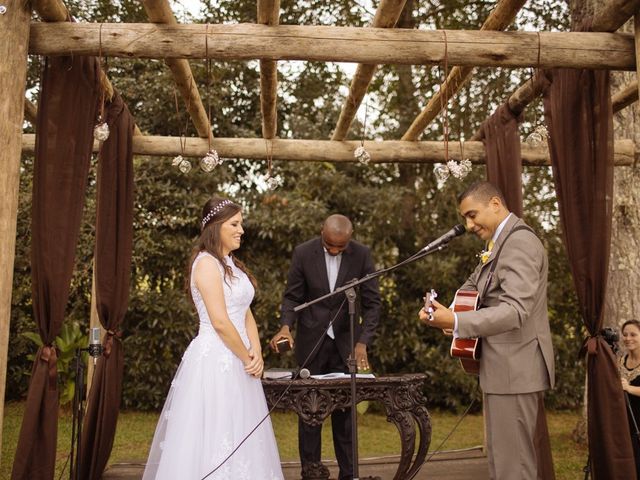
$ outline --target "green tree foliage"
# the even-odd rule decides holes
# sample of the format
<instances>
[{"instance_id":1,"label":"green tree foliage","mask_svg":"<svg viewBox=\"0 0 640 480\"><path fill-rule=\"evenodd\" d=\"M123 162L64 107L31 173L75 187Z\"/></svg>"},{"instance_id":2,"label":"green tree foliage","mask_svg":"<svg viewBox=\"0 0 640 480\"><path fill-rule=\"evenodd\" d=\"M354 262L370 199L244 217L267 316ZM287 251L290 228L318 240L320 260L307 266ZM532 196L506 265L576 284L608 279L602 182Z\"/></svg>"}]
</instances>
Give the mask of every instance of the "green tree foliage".
<instances>
[{"instance_id":1,"label":"green tree foliage","mask_svg":"<svg viewBox=\"0 0 640 480\"><path fill-rule=\"evenodd\" d=\"M274 162L273 173L281 183L275 191L265 189L266 163L232 159L208 175L195 168L184 176L171 167L171 158L135 158L135 228L130 307L122 327L126 354L123 406L143 409L160 408L182 353L197 330L197 318L183 286L192 241L198 233L198 216L207 196L218 191L245 205L246 233L239 255L257 276L260 285L252 308L259 324L267 366L291 366L293 357L267 353L266 343L279 326L279 308L293 246L318 234L323 218L334 211L348 215L355 224L355 238L371 246L378 266L388 267L406 258L460 220L455 209L455 195L464 185L452 179L439 189L429 165L374 164L369 166L315 162ZM384 311L370 355L376 373L423 372L430 374L425 391L431 405L459 409L477 392L475 380L464 374L456 363L448 358L448 338L416 321L426 288L437 287L443 301L450 301L457 287L472 270L483 245L470 235L455 241L444 251L386 275L381 281ZM550 255L550 312L558 365L558 387L548 400L551 405L569 408L582 402L582 367L575 364L582 334L562 241L550 171L531 167L525 171L525 219L539 231ZM279 62L278 133L281 138L331 138L352 75L339 65L311 62ZM358 116L348 138L399 139L451 69L441 66L380 66L363 105L368 104L366 126ZM211 110L214 135L221 137L261 137L258 62L190 62L191 66L206 107ZM124 97L142 131L157 135L195 135L182 102L176 112L174 82L161 60L107 59L108 76ZM21 187L7 396L15 399L25 394L32 347L20 333L35 330L31 314L29 266L29 221L32 158L25 158ZM479 69L449 105L448 116L452 139L469 138L482 122L532 72L528 70ZM398 24L400 28L477 29L497 2L489 1L408 1ZM280 24L369 25L378 2L281 1ZM96 179L91 180L69 307L69 319L86 326L89 314ZM137 0L66 2L78 20L144 22L147 17ZM255 1L207 1L193 17L177 5L177 20L204 23L255 22ZM513 28L565 29L562 2L532 1L521 11ZM37 93L42 60L32 57L28 86ZM442 140L442 115L426 129L423 139ZM484 177L484 169L478 166L465 182ZM525 128L543 115L539 112L526 114Z\"/></svg>"}]
</instances>

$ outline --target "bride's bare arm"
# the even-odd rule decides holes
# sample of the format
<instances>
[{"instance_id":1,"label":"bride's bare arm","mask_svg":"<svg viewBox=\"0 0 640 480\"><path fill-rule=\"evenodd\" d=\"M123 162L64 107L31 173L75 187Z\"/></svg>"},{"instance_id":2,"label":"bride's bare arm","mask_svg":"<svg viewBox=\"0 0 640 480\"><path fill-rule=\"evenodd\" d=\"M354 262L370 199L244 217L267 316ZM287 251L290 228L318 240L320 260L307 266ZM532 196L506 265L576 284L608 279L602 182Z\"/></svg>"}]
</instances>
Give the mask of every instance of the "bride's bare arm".
<instances>
[{"instance_id":1,"label":"bride's bare arm","mask_svg":"<svg viewBox=\"0 0 640 480\"><path fill-rule=\"evenodd\" d=\"M228 317L222 284L222 275L217 264L217 260L212 257L206 256L196 264L194 272L194 281L203 298L211 323L213 327L227 347L246 365L251 362L251 357L249 352L245 346L237 330Z\"/></svg>"},{"instance_id":2,"label":"bride's bare arm","mask_svg":"<svg viewBox=\"0 0 640 480\"><path fill-rule=\"evenodd\" d=\"M262 354L259 335L255 319L250 309L248 309L245 318L245 325L247 333L251 346L251 351L253 354L253 358L251 364L246 367L247 372L257 377L260 377L264 368L264 362L262 358Z\"/></svg>"}]
</instances>

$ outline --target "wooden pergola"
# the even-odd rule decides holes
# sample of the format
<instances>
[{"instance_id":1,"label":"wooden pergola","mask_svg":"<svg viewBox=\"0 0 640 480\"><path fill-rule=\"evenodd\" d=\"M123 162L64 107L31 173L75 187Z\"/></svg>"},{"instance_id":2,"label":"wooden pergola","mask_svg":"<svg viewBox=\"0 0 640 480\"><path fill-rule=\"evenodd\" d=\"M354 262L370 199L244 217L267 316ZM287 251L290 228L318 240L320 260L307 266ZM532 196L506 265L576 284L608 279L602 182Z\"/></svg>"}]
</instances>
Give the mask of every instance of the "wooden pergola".
<instances>
[{"instance_id":1,"label":"wooden pergola","mask_svg":"<svg viewBox=\"0 0 640 480\"><path fill-rule=\"evenodd\" d=\"M370 28L279 25L280 0L258 0L257 23L228 25L178 24L167 0L142 0L150 21L144 24L68 23L69 13L61 0L32 0L31 6L23 0L5 0L0 15L0 82L4 93L0 98L0 166L0 266L0 398L4 398L5 388L21 154L35 152L35 134L23 134L24 119L34 124L38 108L25 98L27 55L80 55L163 59L168 66L200 138L188 138L183 154L179 137L156 136L136 129L133 144L134 154L157 156L203 156L211 145L224 158L346 162L355 161L353 153L360 141L344 141L379 64L442 64L445 60L452 68L447 78L400 139L364 142L374 162L437 163L446 159L443 141L421 141L419 137L461 87L472 77L474 67L550 68L559 67L634 71L640 63L640 22L637 17L635 35L614 32L640 9L640 0L609 0L595 15L591 33L504 31L514 20L525 0L500 0L479 31L394 29L406 0L381 0ZM358 63L349 91L331 139L277 139L277 62L291 60ZM217 60L260 60L262 138L213 138L212 128L187 59L208 59ZM526 82L505 100L514 112L520 112L542 92L531 82ZM615 164L634 165L638 154L632 139L618 139L615 143ZM522 156L524 165L549 165L548 148L522 145ZM614 113L638 100L638 82L631 83L613 96ZM475 138L464 144L464 155L476 164L485 162L484 145ZM448 147L450 158L460 159L460 146L455 142ZM107 93L114 91L108 78L103 74L102 85ZM32 6L43 21L31 22ZM4 408L0 403L0 420Z\"/></svg>"}]
</instances>

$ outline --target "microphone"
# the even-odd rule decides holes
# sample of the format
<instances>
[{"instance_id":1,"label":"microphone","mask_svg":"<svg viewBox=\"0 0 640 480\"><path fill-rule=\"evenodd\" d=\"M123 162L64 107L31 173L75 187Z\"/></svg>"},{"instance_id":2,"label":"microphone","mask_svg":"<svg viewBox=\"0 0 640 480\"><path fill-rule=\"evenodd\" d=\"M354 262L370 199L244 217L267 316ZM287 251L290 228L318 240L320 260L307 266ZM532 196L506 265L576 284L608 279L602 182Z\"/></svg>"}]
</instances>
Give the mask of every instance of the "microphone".
<instances>
[{"instance_id":1,"label":"microphone","mask_svg":"<svg viewBox=\"0 0 640 480\"><path fill-rule=\"evenodd\" d=\"M101 356L103 351L103 347L101 343L101 339L100 337L101 331L100 327L94 327L90 329L89 345L88 352L93 359L94 367L97 362L97 357Z\"/></svg>"},{"instance_id":2,"label":"microphone","mask_svg":"<svg viewBox=\"0 0 640 480\"><path fill-rule=\"evenodd\" d=\"M461 224L456 224L453 228L443 235L430 243L420 251L423 252L434 250L439 248L443 246L448 243L452 239L465 233L467 229Z\"/></svg>"},{"instance_id":3,"label":"microphone","mask_svg":"<svg viewBox=\"0 0 640 480\"><path fill-rule=\"evenodd\" d=\"M302 379L306 379L310 378L310 373L309 369L306 368L302 368L298 370L298 378Z\"/></svg>"}]
</instances>

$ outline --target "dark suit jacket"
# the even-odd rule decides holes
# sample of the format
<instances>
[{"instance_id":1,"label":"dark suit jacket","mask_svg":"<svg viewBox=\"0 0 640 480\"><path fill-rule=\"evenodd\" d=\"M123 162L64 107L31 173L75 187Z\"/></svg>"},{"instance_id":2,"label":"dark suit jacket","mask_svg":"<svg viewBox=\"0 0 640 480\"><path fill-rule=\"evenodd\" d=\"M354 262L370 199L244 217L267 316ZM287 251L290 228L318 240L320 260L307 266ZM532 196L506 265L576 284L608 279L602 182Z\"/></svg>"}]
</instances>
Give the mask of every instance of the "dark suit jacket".
<instances>
[{"instance_id":1,"label":"dark suit jacket","mask_svg":"<svg viewBox=\"0 0 640 480\"><path fill-rule=\"evenodd\" d=\"M281 309L281 323L292 328L297 322L296 331L295 356L300 366L306 360L318 340L324 336L324 332L332 318L336 316L333 326L336 344L342 358L346 362L351 352L348 307L344 294L338 294L298 312L292 310L296 306L329 293L329 285L323 246L319 237L297 246L294 250ZM361 284L359 290L356 316L355 341L369 345L373 338L379 319L381 307L377 279ZM343 252L335 287L341 286L347 282L373 272L375 268L369 248L355 241L351 240Z\"/></svg>"},{"instance_id":2,"label":"dark suit jacket","mask_svg":"<svg viewBox=\"0 0 640 480\"><path fill-rule=\"evenodd\" d=\"M547 285L548 263L546 253L541 242L530 230L518 230L508 238L501 253L490 285L482 302L484 307L476 311L458 312L458 333L461 338L482 337L482 351L480 363L480 383L484 393L501 394L528 393L545 390L554 386L554 357L547 308ZM509 233L515 226L524 225L523 221L512 213L496 241L487 263L479 265L461 289L474 289L482 293L496 253Z\"/></svg>"}]
</instances>

